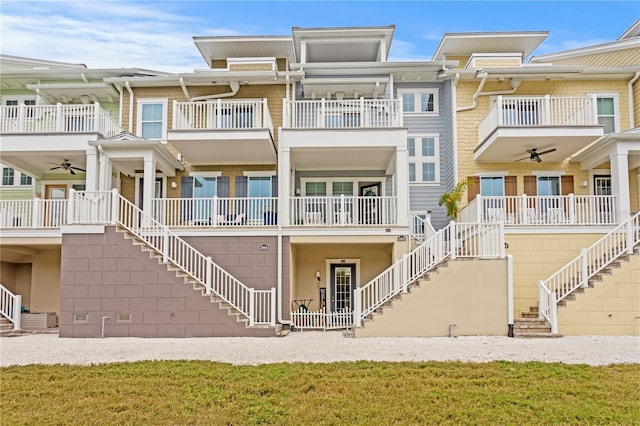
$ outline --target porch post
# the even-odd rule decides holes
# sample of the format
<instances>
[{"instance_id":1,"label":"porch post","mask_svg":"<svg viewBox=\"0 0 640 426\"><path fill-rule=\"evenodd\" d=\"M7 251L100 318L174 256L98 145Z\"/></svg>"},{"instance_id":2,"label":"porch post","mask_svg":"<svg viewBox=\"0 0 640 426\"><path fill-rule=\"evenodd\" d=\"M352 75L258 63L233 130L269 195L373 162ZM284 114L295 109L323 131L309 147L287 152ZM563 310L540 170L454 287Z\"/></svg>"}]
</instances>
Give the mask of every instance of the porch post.
<instances>
[{"instance_id":1,"label":"porch post","mask_svg":"<svg viewBox=\"0 0 640 426\"><path fill-rule=\"evenodd\" d=\"M277 204L278 223L288 227L291 223L290 212L291 175L290 170L290 150L288 146L284 146L282 135L281 132L279 142L278 181L278 206Z\"/></svg>"},{"instance_id":2,"label":"porch post","mask_svg":"<svg viewBox=\"0 0 640 426\"><path fill-rule=\"evenodd\" d=\"M628 154L626 151L620 152L621 148L617 147L616 152L609 155L611 174L612 195L615 197L614 199L616 223L620 223L630 216L631 209L629 197L630 193L628 171L629 171Z\"/></svg>"},{"instance_id":3,"label":"porch post","mask_svg":"<svg viewBox=\"0 0 640 426\"><path fill-rule=\"evenodd\" d=\"M408 154L408 153L406 140L396 148L396 166L395 164L396 179L397 213L396 222L398 226L409 226L409 200L408 196L409 192Z\"/></svg>"},{"instance_id":4,"label":"porch post","mask_svg":"<svg viewBox=\"0 0 640 426\"><path fill-rule=\"evenodd\" d=\"M143 186L142 190L144 191L142 211L153 218L152 211L152 201L154 196L156 163L153 154L147 154L150 156L148 158L145 154L144 163L144 179Z\"/></svg>"},{"instance_id":5,"label":"porch post","mask_svg":"<svg viewBox=\"0 0 640 426\"><path fill-rule=\"evenodd\" d=\"M96 147L91 146L86 149L86 172L85 179L86 191L95 191L99 189L97 183L97 162L98 152Z\"/></svg>"}]
</instances>

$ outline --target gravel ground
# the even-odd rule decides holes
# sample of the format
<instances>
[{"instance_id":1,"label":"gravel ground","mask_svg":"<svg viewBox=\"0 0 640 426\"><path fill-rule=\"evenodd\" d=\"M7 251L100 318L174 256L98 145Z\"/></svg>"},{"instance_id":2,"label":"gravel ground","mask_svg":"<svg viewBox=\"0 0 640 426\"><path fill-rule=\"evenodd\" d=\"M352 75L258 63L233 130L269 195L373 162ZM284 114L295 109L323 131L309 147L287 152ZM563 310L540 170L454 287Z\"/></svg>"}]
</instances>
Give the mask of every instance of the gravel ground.
<instances>
[{"instance_id":1,"label":"gravel ground","mask_svg":"<svg viewBox=\"0 0 640 426\"><path fill-rule=\"evenodd\" d=\"M307 331L292 333L282 338L187 338L183 339L107 338L103 339L89 338L81 339L59 338L57 334L33 334L16 337L4 337L0 339L0 366L36 364L78 364L82 365L147 360L207 360L242 365L288 362L326 362L368 360L376 361L453 361L489 362L494 360L558 362L573 364L606 365L616 363L640 363L640 337L624 336L586 336L549 339L521 339L502 337L412 338L344 338L341 332L318 332Z\"/></svg>"}]
</instances>

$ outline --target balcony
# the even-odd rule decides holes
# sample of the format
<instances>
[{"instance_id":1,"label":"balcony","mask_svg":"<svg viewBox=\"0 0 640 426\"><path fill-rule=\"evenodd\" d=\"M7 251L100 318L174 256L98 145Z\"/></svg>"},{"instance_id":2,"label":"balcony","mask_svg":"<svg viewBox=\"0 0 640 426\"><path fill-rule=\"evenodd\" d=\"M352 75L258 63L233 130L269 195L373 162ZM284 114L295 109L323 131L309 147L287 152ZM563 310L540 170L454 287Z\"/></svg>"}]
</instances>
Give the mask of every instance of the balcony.
<instances>
[{"instance_id":1,"label":"balcony","mask_svg":"<svg viewBox=\"0 0 640 426\"><path fill-rule=\"evenodd\" d=\"M507 161L515 161L525 156L527 149L536 148L540 151L551 149L557 150L544 156L544 161L558 162L563 160L603 135L603 126L598 124L596 97L558 97L548 96L516 97L506 97L498 96L495 103L478 127L479 144L475 151L475 160L492 162Z\"/></svg>"},{"instance_id":2,"label":"balcony","mask_svg":"<svg viewBox=\"0 0 640 426\"><path fill-rule=\"evenodd\" d=\"M566 196L483 196L479 195L460 211L459 220L466 223L491 223L502 222L507 226L555 226L559 225L570 226L584 226L611 225L616 223L615 196L586 196L570 194Z\"/></svg>"},{"instance_id":3,"label":"balcony","mask_svg":"<svg viewBox=\"0 0 640 426\"><path fill-rule=\"evenodd\" d=\"M0 200L0 229L59 229L62 225L66 224L67 218L67 200L47 200L35 198L28 200Z\"/></svg>"},{"instance_id":4,"label":"balcony","mask_svg":"<svg viewBox=\"0 0 640 426\"><path fill-rule=\"evenodd\" d=\"M96 133L103 138L109 138L122 132L122 128L118 124L108 113L101 108L98 102L91 104L67 105L58 104L54 105L36 105L0 106L0 132L6 142L7 134L37 134L64 133L73 134Z\"/></svg>"},{"instance_id":5,"label":"balcony","mask_svg":"<svg viewBox=\"0 0 640 426\"><path fill-rule=\"evenodd\" d=\"M168 132L168 139L193 165L212 164L263 164L276 162L276 150L273 138L274 132L273 123L266 99L234 100L217 100L203 102L174 102L172 127Z\"/></svg>"},{"instance_id":6,"label":"balcony","mask_svg":"<svg viewBox=\"0 0 640 426\"><path fill-rule=\"evenodd\" d=\"M341 196L318 197L308 196L292 198L290 205L290 215L292 222L291 226L312 226L316 227L373 226L393 226L398 224L397 211L397 197L383 196L376 197L362 196Z\"/></svg>"},{"instance_id":7,"label":"balcony","mask_svg":"<svg viewBox=\"0 0 640 426\"><path fill-rule=\"evenodd\" d=\"M403 119L400 101L393 99L367 99L361 98L357 100L314 100L284 101L283 127L293 129L342 129L365 128L385 128L402 127Z\"/></svg>"}]
</instances>

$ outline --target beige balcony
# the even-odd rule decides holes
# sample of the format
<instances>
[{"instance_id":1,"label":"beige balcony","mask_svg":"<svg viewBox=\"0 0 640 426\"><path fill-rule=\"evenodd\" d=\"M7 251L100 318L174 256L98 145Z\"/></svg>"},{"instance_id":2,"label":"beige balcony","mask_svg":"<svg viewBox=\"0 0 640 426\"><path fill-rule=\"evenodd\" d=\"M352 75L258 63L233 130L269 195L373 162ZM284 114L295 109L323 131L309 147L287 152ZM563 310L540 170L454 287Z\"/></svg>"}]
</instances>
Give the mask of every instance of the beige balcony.
<instances>
[{"instance_id":1,"label":"beige balcony","mask_svg":"<svg viewBox=\"0 0 640 426\"><path fill-rule=\"evenodd\" d=\"M214 164L267 164L276 162L276 152L273 123L266 99L230 100L219 99L205 102L174 102L172 127L168 132L168 141L185 156L192 165Z\"/></svg>"},{"instance_id":2,"label":"beige balcony","mask_svg":"<svg viewBox=\"0 0 640 426\"><path fill-rule=\"evenodd\" d=\"M478 127L479 145L474 151L475 161L492 162L515 161L526 156L526 149L537 148L539 152L554 149L556 150L545 155L544 162L560 162L603 135L603 126L598 124L596 97L558 97L548 96L514 97L497 97L489 112Z\"/></svg>"}]
</instances>

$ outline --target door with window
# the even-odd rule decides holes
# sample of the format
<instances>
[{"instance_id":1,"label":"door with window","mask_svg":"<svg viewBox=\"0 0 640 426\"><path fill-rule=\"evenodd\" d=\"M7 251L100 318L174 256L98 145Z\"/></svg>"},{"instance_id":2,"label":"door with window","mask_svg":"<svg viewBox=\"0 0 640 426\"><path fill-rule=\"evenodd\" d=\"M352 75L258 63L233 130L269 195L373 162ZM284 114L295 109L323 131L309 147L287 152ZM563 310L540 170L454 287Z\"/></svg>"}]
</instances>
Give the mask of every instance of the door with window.
<instances>
[{"instance_id":1,"label":"door with window","mask_svg":"<svg viewBox=\"0 0 640 426\"><path fill-rule=\"evenodd\" d=\"M610 196L612 195L612 183L610 175L594 175L593 180L594 194L596 198L594 205L595 220L599 223L613 223L614 218L613 215L613 201Z\"/></svg>"},{"instance_id":2,"label":"door with window","mask_svg":"<svg viewBox=\"0 0 640 426\"><path fill-rule=\"evenodd\" d=\"M59 185L45 185L45 203L43 211L43 223L44 227L58 227L64 224L66 215L67 185L63 184Z\"/></svg>"},{"instance_id":3,"label":"door with window","mask_svg":"<svg viewBox=\"0 0 640 426\"><path fill-rule=\"evenodd\" d=\"M356 268L356 264L332 264L330 269L331 275L331 301L330 306L331 312L351 312L353 308L353 294L356 282L355 278Z\"/></svg>"},{"instance_id":4,"label":"door with window","mask_svg":"<svg viewBox=\"0 0 640 426\"><path fill-rule=\"evenodd\" d=\"M146 212L153 215L154 219L162 223L165 216L162 208L163 204L158 202L152 201L152 212ZM144 178L140 177L138 180L138 209L143 210L145 194L144 193ZM163 198L163 177L157 177L155 181L154 192L152 199L158 199Z\"/></svg>"}]
</instances>

